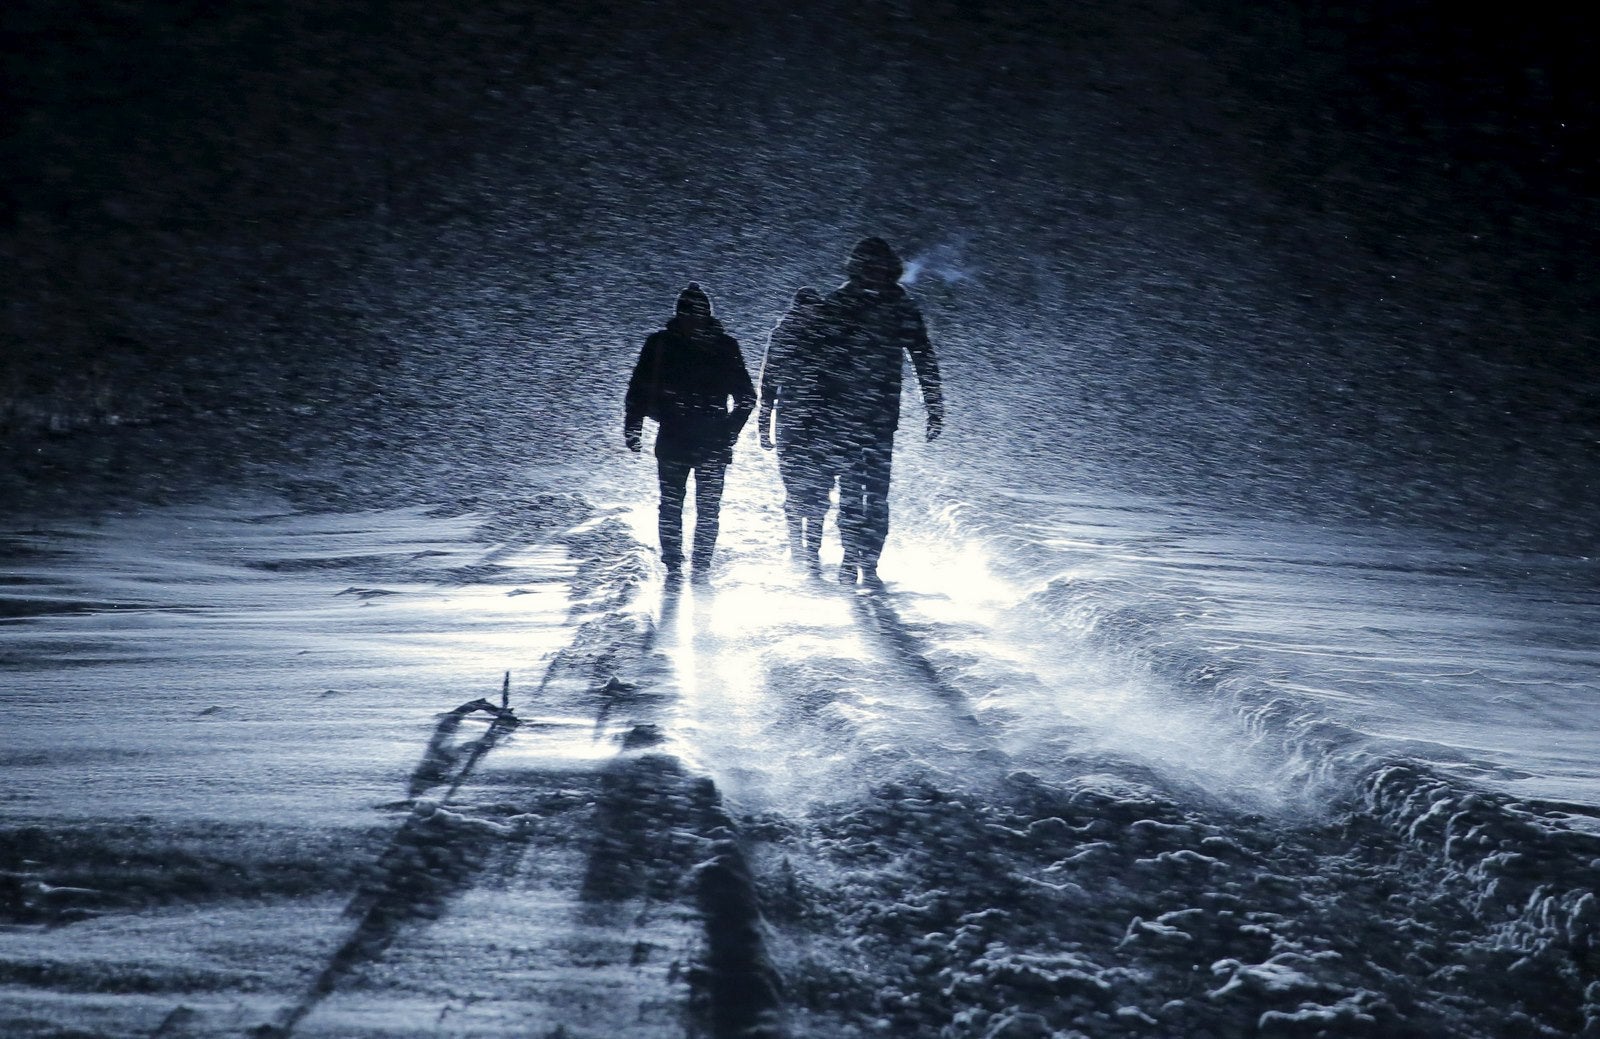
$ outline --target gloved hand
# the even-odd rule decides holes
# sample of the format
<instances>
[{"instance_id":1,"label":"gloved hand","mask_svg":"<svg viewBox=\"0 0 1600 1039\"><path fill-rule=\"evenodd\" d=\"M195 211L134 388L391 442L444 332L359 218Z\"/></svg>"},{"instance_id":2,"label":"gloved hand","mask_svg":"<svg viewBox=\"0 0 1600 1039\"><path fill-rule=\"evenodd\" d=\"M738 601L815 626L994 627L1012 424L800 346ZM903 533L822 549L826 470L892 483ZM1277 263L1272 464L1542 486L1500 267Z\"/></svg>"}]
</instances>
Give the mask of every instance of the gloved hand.
<instances>
[{"instance_id":1,"label":"gloved hand","mask_svg":"<svg viewBox=\"0 0 1600 1039\"><path fill-rule=\"evenodd\" d=\"M624 438L625 444L628 450L634 453L640 453L642 450L642 437L640 432L636 431L625 431Z\"/></svg>"},{"instance_id":2,"label":"gloved hand","mask_svg":"<svg viewBox=\"0 0 1600 1039\"><path fill-rule=\"evenodd\" d=\"M932 412L927 416L926 438L929 443L938 439L942 433L943 427L943 417L942 413Z\"/></svg>"}]
</instances>

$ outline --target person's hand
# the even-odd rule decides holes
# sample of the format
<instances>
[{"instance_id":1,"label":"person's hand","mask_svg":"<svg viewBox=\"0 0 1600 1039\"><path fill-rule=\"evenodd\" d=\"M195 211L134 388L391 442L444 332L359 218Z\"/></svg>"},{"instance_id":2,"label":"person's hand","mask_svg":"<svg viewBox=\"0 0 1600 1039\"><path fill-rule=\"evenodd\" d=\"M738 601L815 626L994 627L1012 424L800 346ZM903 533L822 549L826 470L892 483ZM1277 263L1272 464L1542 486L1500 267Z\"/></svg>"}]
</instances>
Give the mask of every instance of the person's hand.
<instances>
[{"instance_id":1,"label":"person's hand","mask_svg":"<svg viewBox=\"0 0 1600 1039\"><path fill-rule=\"evenodd\" d=\"M930 413L927 418L926 437L927 441L930 442L937 440L943 432L943 418L942 414L936 413Z\"/></svg>"},{"instance_id":2,"label":"person's hand","mask_svg":"<svg viewBox=\"0 0 1600 1039\"><path fill-rule=\"evenodd\" d=\"M774 441L770 430L767 426L763 425L760 431L760 446L766 450L772 450L774 447Z\"/></svg>"},{"instance_id":3,"label":"person's hand","mask_svg":"<svg viewBox=\"0 0 1600 1039\"><path fill-rule=\"evenodd\" d=\"M634 453L640 453L642 450L642 435L638 432L630 432L625 432L625 444L628 450Z\"/></svg>"}]
</instances>

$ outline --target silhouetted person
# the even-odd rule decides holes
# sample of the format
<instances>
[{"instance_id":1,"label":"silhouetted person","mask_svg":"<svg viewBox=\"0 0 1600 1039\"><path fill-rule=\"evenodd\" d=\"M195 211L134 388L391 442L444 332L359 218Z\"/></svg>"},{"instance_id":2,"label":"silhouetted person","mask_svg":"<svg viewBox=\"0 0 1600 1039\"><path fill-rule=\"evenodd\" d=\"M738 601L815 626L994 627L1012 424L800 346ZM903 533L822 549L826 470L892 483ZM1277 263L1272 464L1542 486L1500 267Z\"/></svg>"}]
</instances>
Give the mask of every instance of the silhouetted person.
<instances>
[{"instance_id":1,"label":"silhouetted person","mask_svg":"<svg viewBox=\"0 0 1600 1039\"><path fill-rule=\"evenodd\" d=\"M829 494L838 471L837 454L822 410L818 347L823 296L808 286L797 291L792 307L771 332L761 374L758 425L762 448L777 448L779 472L785 488L785 512L792 560L814 575L820 575L819 551Z\"/></svg>"},{"instance_id":2,"label":"silhouetted person","mask_svg":"<svg viewBox=\"0 0 1600 1039\"><path fill-rule=\"evenodd\" d=\"M839 461L839 526L844 553L838 577L841 583L880 586L876 569L888 532L890 479L894 437L899 420L903 359L910 356L927 414L926 436L931 442L942 433L944 413L939 365L917 305L899 284L904 265L883 238L867 237L854 246L847 263L848 281L826 298L816 341L822 414Z\"/></svg>"},{"instance_id":3,"label":"silhouetted person","mask_svg":"<svg viewBox=\"0 0 1600 1039\"><path fill-rule=\"evenodd\" d=\"M646 340L626 393L624 435L628 449L640 452L643 421L647 416L658 421L656 445L660 492L658 527L662 560L671 578L680 575L683 561L683 507L690 473L695 479L695 524L692 553L694 579L703 581L708 575L718 534L720 505L726 470L732 459L734 442L756 404L756 395L738 345L713 316L710 298L693 282L678 297L675 316Z\"/></svg>"}]
</instances>

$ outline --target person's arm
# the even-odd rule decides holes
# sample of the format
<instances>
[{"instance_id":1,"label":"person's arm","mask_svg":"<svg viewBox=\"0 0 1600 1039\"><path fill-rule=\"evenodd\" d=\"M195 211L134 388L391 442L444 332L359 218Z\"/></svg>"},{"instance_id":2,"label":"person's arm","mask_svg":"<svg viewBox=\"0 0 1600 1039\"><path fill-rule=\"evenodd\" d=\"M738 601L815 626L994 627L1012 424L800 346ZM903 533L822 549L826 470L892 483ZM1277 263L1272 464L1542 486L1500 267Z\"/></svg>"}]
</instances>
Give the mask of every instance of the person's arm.
<instances>
[{"instance_id":1,"label":"person's arm","mask_svg":"<svg viewBox=\"0 0 1600 1039\"><path fill-rule=\"evenodd\" d=\"M924 321L915 309L911 309L906 322L907 340L906 348L916 374L927 415L927 440L936 440L942 432L944 420L944 403L942 391L942 379L937 357L928 336Z\"/></svg>"},{"instance_id":2,"label":"person's arm","mask_svg":"<svg viewBox=\"0 0 1600 1039\"><path fill-rule=\"evenodd\" d=\"M759 403L758 424L761 447L771 450L773 446L772 417L774 406L780 392L779 376L782 342L781 325L769 335L767 351L763 360L759 384Z\"/></svg>"},{"instance_id":3,"label":"person's arm","mask_svg":"<svg viewBox=\"0 0 1600 1039\"><path fill-rule=\"evenodd\" d=\"M731 337L726 337L726 347L728 354L729 395L734 398L734 409L729 418L729 442L735 440L757 405L757 395L736 340Z\"/></svg>"},{"instance_id":4,"label":"person's arm","mask_svg":"<svg viewBox=\"0 0 1600 1039\"><path fill-rule=\"evenodd\" d=\"M645 342L629 382L625 397L624 440L629 450L639 452L642 448L642 434L643 422L651 400L660 392L656 384L659 366L656 362L656 356L659 346L653 337Z\"/></svg>"}]
</instances>

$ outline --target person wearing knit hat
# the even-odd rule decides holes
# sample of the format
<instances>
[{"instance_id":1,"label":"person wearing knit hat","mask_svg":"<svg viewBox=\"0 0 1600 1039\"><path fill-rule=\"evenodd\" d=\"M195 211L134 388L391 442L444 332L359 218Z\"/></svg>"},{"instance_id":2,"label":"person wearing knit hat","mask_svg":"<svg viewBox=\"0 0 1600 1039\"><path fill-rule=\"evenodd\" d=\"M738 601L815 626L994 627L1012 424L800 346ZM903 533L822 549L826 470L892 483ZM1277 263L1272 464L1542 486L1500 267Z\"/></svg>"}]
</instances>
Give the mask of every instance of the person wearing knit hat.
<instances>
[{"instance_id":1,"label":"person wearing knit hat","mask_svg":"<svg viewBox=\"0 0 1600 1039\"><path fill-rule=\"evenodd\" d=\"M839 530L844 555L837 577L842 584L881 588L876 568L889 530L889 494L894 439L899 420L903 362L909 356L926 410L926 437L930 442L941 436L944 420L942 379L938 362L917 304L899 284L904 269L900 259L886 240L875 236L861 239L851 250L846 264L847 282L829 295L823 303L813 350L819 376L818 421L839 471Z\"/></svg>"},{"instance_id":2,"label":"person wearing knit hat","mask_svg":"<svg viewBox=\"0 0 1600 1039\"><path fill-rule=\"evenodd\" d=\"M720 504L727 466L733 461L733 445L756 404L756 394L738 344L714 316L711 299L697 283L690 283L678 296L674 316L646 339L625 393L624 444L631 452L642 452L643 423L647 417L658 424L655 446L659 484L658 533L661 557L671 579L679 577L683 563L683 509L691 474L695 485L695 523L691 557L694 580L707 581L719 531Z\"/></svg>"},{"instance_id":3,"label":"person wearing knit hat","mask_svg":"<svg viewBox=\"0 0 1600 1039\"><path fill-rule=\"evenodd\" d=\"M792 561L812 575L821 577L819 554L823 524L837 470L819 416L818 374L812 350L824 297L813 288L798 289L791 307L771 332L759 382L758 428L763 449L777 449L779 471L785 490L785 512Z\"/></svg>"},{"instance_id":4,"label":"person wearing knit hat","mask_svg":"<svg viewBox=\"0 0 1600 1039\"><path fill-rule=\"evenodd\" d=\"M712 318L712 308L710 298L697 283L691 282L679 295L675 310L677 315L704 318Z\"/></svg>"}]
</instances>

